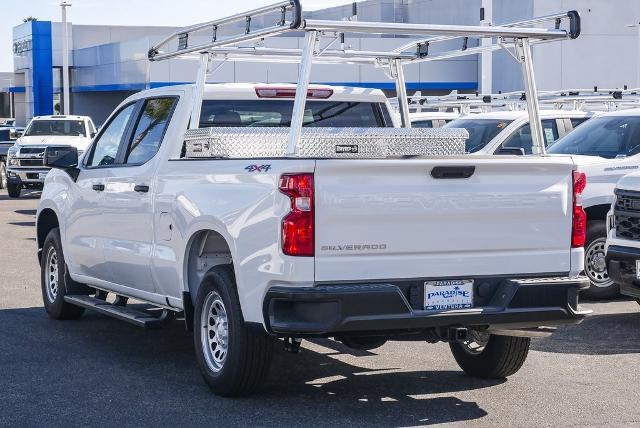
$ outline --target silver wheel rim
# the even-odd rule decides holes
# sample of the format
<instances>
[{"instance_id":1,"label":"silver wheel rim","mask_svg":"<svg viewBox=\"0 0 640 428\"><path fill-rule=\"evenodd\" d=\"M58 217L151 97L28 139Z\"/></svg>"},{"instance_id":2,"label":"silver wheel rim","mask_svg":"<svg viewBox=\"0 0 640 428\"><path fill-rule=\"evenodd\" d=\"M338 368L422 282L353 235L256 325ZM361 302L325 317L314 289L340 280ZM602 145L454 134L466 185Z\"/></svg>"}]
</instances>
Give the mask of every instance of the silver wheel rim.
<instances>
[{"instance_id":1,"label":"silver wheel rim","mask_svg":"<svg viewBox=\"0 0 640 428\"><path fill-rule=\"evenodd\" d=\"M605 256L605 244L606 240L604 238L600 238L593 241L585 250L585 272L592 284L593 284L597 287L604 288L611 286L613 282L609 277L606 267Z\"/></svg>"},{"instance_id":2,"label":"silver wheel rim","mask_svg":"<svg viewBox=\"0 0 640 428\"><path fill-rule=\"evenodd\" d=\"M216 291L211 291L206 297L201 316L201 324L202 328L201 335L201 343L204 353L205 360L209 369L214 372L218 372L223 368L226 358L228 350L228 341L229 337L228 330L228 319L226 310L221 296Z\"/></svg>"},{"instance_id":3,"label":"silver wheel rim","mask_svg":"<svg viewBox=\"0 0 640 428\"><path fill-rule=\"evenodd\" d=\"M8 183L7 178L6 168L3 164L1 167L0 165L0 176L1 186L2 188L6 188Z\"/></svg>"},{"instance_id":4,"label":"silver wheel rim","mask_svg":"<svg viewBox=\"0 0 640 428\"><path fill-rule=\"evenodd\" d=\"M460 343L462 347L465 352L471 355L478 355L482 353L486 347L489 341L490 335L489 333L477 331L478 330L468 330L468 339Z\"/></svg>"},{"instance_id":5,"label":"silver wheel rim","mask_svg":"<svg viewBox=\"0 0 640 428\"><path fill-rule=\"evenodd\" d=\"M59 265L58 262L58 258L56 249L52 245L49 249L47 253L45 265L45 287L47 298L50 303L54 303L57 296L59 287L58 274Z\"/></svg>"}]
</instances>

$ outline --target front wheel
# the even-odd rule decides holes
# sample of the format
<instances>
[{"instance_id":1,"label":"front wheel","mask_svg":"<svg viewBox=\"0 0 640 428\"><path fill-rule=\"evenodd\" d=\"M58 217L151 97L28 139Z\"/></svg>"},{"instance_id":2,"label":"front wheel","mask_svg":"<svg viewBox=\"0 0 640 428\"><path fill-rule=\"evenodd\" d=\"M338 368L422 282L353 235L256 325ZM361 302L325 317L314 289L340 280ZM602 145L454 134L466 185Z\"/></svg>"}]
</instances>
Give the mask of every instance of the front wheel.
<instances>
[{"instance_id":1,"label":"front wheel","mask_svg":"<svg viewBox=\"0 0 640 428\"><path fill-rule=\"evenodd\" d=\"M19 198L21 191L21 186L22 185L9 182L7 184L7 188L8 196L11 198Z\"/></svg>"},{"instance_id":2,"label":"front wheel","mask_svg":"<svg viewBox=\"0 0 640 428\"><path fill-rule=\"evenodd\" d=\"M215 267L204 276L196 298L194 318L194 342L198 364L205 381L214 393L228 397L249 395L260 388L268 375L273 353L274 339L261 330L251 328L244 323L232 267L228 264Z\"/></svg>"},{"instance_id":3,"label":"front wheel","mask_svg":"<svg viewBox=\"0 0 640 428\"><path fill-rule=\"evenodd\" d=\"M54 228L49 233L44 242L41 263L41 284L44 306L49 316L54 319L65 320L79 318L84 312L84 308L70 304L64 301L64 296L70 291L80 291L84 286L73 281L68 274L61 243L59 228Z\"/></svg>"},{"instance_id":4,"label":"front wheel","mask_svg":"<svg viewBox=\"0 0 640 428\"><path fill-rule=\"evenodd\" d=\"M470 330L468 340L461 342L455 342L450 344L451 351L457 363L464 372L471 376L482 378L503 378L513 375L521 368L527 357L530 344L530 338L492 335L485 332Z\"/></svg>"},{"instance_id":5,"label":"front wheel","mask_svg":"<svg viewBox=\"0 0 640 428\"><path fill-rule=\"evenodd\" d=\"M607 233L606 223L603 221L593 221L588 222L587 229L584 264L585 273L590 280L590 284L589 288L581 292L582 296L594 300L611 299L619 296L619 287L609 277L606 265L605 256L605 248Z\"/></svg>"}]
</instances>

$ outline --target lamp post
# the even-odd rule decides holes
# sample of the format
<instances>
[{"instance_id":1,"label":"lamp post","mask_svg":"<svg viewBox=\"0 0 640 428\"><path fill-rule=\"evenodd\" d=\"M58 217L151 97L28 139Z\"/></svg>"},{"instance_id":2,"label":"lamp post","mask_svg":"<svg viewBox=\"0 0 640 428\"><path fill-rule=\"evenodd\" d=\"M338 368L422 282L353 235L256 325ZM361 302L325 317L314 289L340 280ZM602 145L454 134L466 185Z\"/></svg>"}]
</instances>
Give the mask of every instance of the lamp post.
<instances>
[{"instance_id":1,"label":"lamp post","mask_svg":"<svg viewBox=\"0 0 640 428\"><path fill-rule=\"evenodd\" d=\"M70 0L62 0L60 4L61 8L62 34L62 88L63 98L62 102L63 106L63 114L67 115L70 114L69 87L69 55L68 32L67 16L66 9L72 5Z\"/></svg>"}]
</instances>

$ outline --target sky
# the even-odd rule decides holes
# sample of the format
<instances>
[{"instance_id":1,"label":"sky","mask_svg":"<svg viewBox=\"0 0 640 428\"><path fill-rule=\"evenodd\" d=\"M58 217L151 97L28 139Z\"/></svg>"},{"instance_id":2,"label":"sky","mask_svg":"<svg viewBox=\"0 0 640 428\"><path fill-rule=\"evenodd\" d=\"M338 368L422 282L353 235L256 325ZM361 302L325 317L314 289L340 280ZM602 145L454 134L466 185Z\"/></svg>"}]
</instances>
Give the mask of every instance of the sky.
<instances>
[{"instance_id":1,"label":"sky","mask_svg":"<svg viewBox=\"0 0 640 428\"><path fill-rule=\"evenodd\" d=\"M75 24L163 26L184 26L207 21L277 2L276 0L82 0L71 0L73 6L68 9L68 20ZM12 28L21 23L25 17L33 16L42 21L60 21L60 1L46 0L0 0L1 17L3 23L0 27L0 71L13 71L12 52ZM303 8L310 10L351 3L349 0L302 0Z\"/></svg>"}]
</instances>

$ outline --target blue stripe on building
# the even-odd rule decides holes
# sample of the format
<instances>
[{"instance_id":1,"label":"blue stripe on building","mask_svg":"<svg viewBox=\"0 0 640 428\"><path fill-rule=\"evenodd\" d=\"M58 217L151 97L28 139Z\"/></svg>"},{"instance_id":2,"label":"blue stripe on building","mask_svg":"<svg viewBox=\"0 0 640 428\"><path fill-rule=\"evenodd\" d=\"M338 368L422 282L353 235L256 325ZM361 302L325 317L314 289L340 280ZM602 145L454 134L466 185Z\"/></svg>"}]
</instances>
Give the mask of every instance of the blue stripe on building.
<instances>
[{"instance_id":1,"label":"blue stripe on building","mask_svg":"<svg viewBox=\"0 0 640 428\"><path fill-rule=\"evenodd\" d=\"M32 21L32 45L33 99L34 116L53 114L53 83L52 60L52 37L51 22L47 21Z\"/></svg>"}]
</instances>

